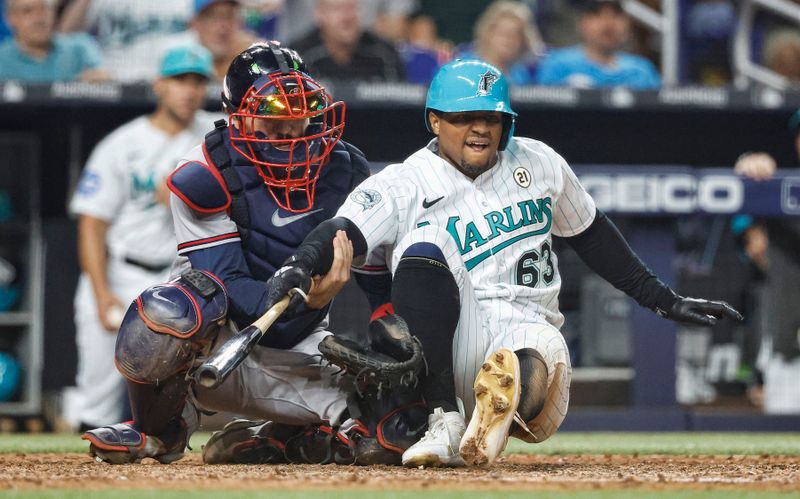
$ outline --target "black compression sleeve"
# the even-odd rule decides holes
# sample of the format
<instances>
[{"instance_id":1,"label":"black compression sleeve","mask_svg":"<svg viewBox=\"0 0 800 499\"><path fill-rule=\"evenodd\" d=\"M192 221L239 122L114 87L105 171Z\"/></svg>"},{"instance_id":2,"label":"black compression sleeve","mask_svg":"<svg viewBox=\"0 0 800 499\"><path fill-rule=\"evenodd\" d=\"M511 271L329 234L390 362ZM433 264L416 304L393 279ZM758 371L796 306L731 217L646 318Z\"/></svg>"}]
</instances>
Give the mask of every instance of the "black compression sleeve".
<instances>
[{"instance_id":1,"label":"black compression sleeve","mask_svg":"<svg viewBox=\"0 0 800 499\"><path fill-rule=\"evenodd\" d=\"M325 221L320 224L308 234L290 261L294 262L313 275L322 275L327 274L333 264L333 240L338 230L346 231L347 237L353 242L353 265L357 265L366 256L367 248L367 243L359 228L348 219L341 217L337 217Z\"/></svg>"},{"instance_id":2,"label":"black compression sleeve","mask_svg":"<svg viewBox=\"0 0 800 499\"><path fill-rule=\"evenodd\" d=\"M678 297L667 285L660 281L632 250L614 224L603 212L598 209L593 223L584 231L576 236L565 238L565 240L591 269L610 283L636 300L640 305L653 310L660 309L668 312Z\"/></svg>"}]
</instances>

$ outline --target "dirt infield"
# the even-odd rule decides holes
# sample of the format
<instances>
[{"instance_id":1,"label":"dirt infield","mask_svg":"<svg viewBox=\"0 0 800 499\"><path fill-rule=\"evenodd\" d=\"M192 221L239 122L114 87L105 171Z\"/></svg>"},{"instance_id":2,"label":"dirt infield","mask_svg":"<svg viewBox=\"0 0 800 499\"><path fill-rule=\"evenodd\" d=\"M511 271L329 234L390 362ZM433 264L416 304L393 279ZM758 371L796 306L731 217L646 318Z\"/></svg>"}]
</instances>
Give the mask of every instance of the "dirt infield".
<instances>
[{"instance_id":1,"label":"dirt infield","mask_svg":"<svg viewBox=\"0 0 800 499\"><path fill-rule=\"evenodd\" d=\"M25 490L64 489L104 490L123 487L127 489L220 489L235 490L316 488L404 490L430 488L460 490L541 490L619 488L669 489L674 488L723 488L782 491L800 490L800 456L707 456L697 457L665 456L509 455L489 469L407 469L386 466L360 467L299 465L239 465L207 466L202 464L199 454L193 454L171 465L162 465L149 460L139 465L113 466L96 462L84 454L24 454L0 454L0 490L19 489Z\"/></svg>"}]
</instances>

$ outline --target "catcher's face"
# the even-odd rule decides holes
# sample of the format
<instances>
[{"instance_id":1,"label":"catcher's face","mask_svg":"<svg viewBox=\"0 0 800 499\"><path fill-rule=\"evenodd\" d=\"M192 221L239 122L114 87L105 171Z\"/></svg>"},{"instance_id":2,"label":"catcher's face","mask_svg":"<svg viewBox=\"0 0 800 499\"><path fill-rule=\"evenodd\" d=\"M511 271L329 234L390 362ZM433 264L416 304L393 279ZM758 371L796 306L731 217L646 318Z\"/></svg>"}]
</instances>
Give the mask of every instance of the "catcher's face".
<instances>
[{"instance_id":1,"label":"catcher's face","mask_svg":"<svg viewBox=\"0 0 800 499\"><path fill-rule=\"evenodd\" d=\"M309 118L292 120L286 119L254 118L250 119L242 119L234 121L234 126L246 135L262 136L267 139L274 140L273 146L279 149L287 150L290 149L290 140L304 136L309 123ZM284 140L288 142L277 142Z\"/></svg>"},{"instance_id":2,"label":"catcher's face","mask_svg":"<svg viewBox=\"0 0 800 499\"><path fill-rule=\"evenodd\" d=\"M451 113L428 113L432 131L439 137L439 155L445 159L467 176L474 179L493 166L497 160L497 153L502 135L503 127L503 120L502 113L495 111L471 111Z\"/></svg>"}]
</instances>

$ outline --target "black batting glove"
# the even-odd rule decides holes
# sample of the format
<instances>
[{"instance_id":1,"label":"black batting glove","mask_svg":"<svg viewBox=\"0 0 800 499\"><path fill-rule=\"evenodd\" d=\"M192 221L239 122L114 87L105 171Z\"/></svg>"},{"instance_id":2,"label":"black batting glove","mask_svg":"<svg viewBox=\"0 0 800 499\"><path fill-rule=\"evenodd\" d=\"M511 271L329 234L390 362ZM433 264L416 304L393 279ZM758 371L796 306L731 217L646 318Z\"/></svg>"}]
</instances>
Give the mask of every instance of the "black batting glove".
<instances>
[{"instance_id":1,"label":"black batting glove","mask_svg":"<svg viewBox=\"0 0 800 499\"><path fill-rule=\"evenodd\" d=\"M303 308L302 305L307 300L307 296L311 286L312 280L309 272L304 269L295 262L287 261L284 266L278 269L270 279L266 282L267 291L266 310L268 310L287 295L291 297L287 308L283 315L290 318Z\"/></svg>"},{"instance_id":2,"label":"black batting glove","mask_svg":"<svg viewBox=\"0 0 800 499\"><path fill-rule=\"evenodd\" d=\"M743 317L738 311L725 302L721 301L714 301L677 296L677 298L675 302L668 311L657 309L656 312L661 316L674 321L697 325L710 327L715 325L719 319L726 317L738 321L742 321Z\"/></svg>"}]
</instances>

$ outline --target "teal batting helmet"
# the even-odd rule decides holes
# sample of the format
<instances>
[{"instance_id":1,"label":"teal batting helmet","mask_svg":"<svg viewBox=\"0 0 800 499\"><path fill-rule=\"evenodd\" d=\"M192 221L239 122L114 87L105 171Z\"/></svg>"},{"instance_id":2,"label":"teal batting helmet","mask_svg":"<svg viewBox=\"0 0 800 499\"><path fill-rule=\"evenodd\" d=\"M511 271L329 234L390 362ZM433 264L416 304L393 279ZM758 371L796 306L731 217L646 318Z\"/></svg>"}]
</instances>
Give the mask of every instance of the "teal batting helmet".
<instances>
[{"instance_id":1,"label":"teal batting helmet","mask_svg":"<svg viewBox=\"0 0 800 499\"><path fill-rule=\"evenodd\" d=\"M428 91L425 109L425 122L427 130L432 132L428 118L429 111L433 110L441 112L498 111L504 114L503 133L498 150L504 150L510 137L513 136L516 113L511 109L507 80L500 70L487 62L475 59L456 59L441 67L434 77Z\"/></svg>"}]
</instances>

